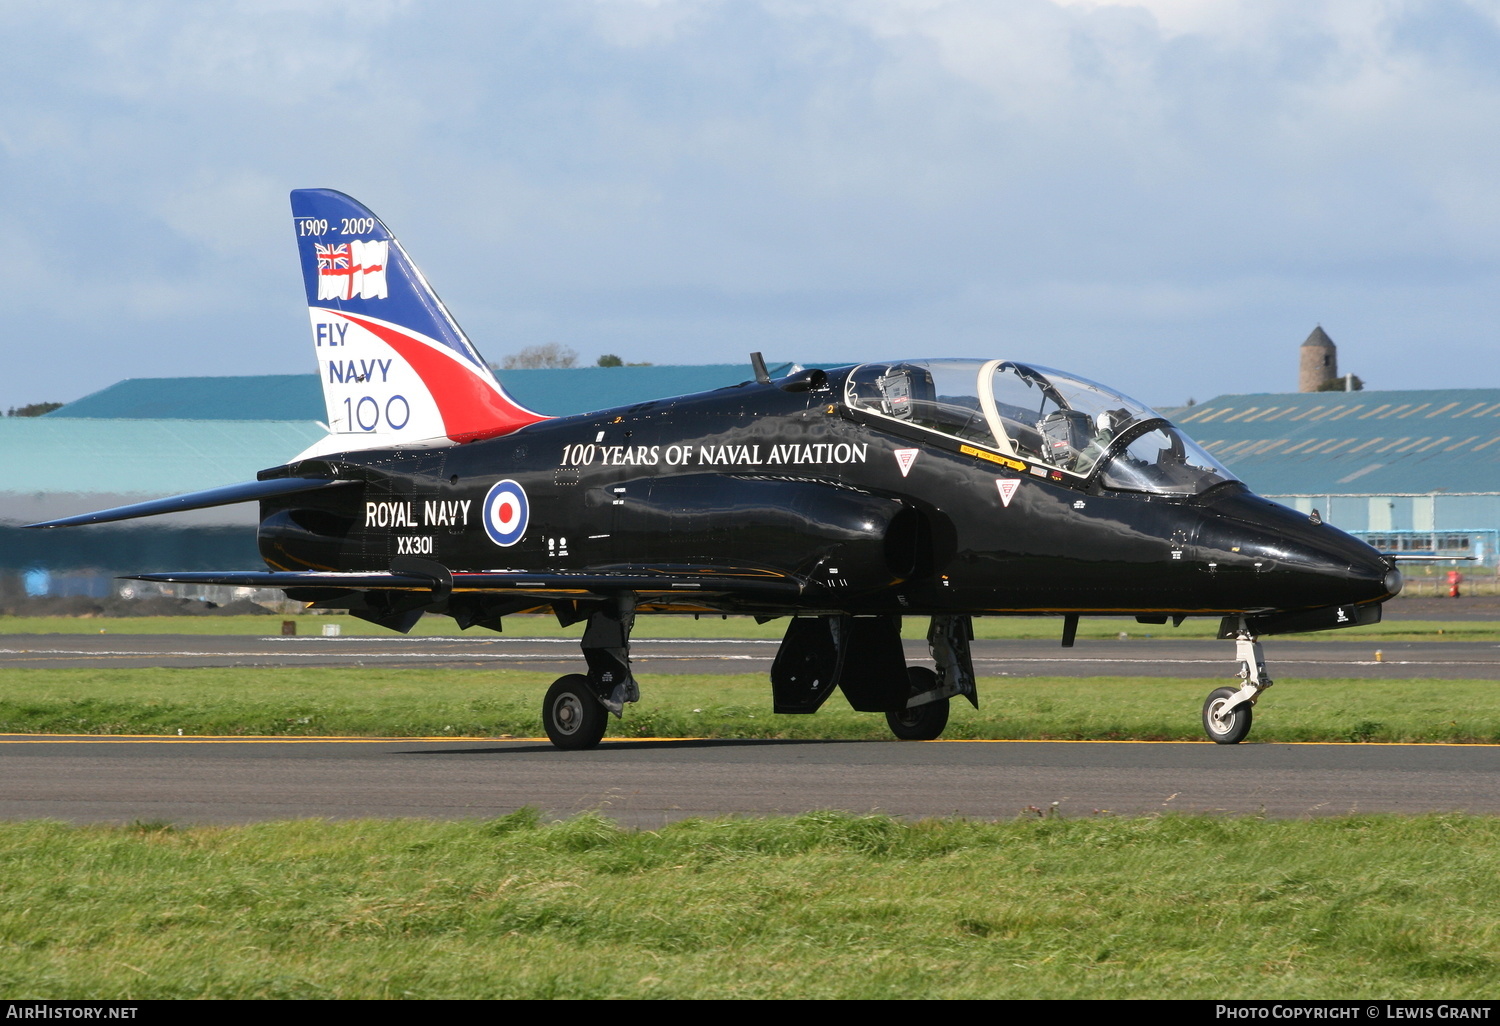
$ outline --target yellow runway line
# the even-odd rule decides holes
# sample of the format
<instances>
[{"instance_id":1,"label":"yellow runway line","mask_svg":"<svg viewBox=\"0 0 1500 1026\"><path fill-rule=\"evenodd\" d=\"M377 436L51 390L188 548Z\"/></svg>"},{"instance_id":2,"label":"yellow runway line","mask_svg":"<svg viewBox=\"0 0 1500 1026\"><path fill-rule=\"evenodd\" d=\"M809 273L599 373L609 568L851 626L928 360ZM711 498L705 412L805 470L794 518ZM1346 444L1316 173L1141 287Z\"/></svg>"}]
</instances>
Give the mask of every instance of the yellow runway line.
<instances>
[{"instance_id":1,"label":"yellow runway line","mask_svg":"<svg viewBox=\"0 0 1500 1026\"><path fill-rule=\"evenodd\" d=\"M497 738L453 736L427 737L249 736L106 735L90 736L65 735L28 738L15 736L0 738L0 745L11 744L155 744L162 743L185 744L277 744L335 743L358 744L436 742L507 742L516 741L547 742L547 737L505 737Z\"/></svg>"},{"instance_id":2,"label":"yellow runway line","mask_svg":"<svg viewBox=\"0 0 1500 1026\"><path fill-rule=\"evenodd\" d=\"M474 737L462 736L402 737L125 735L67 735L26 737L14 736L0 737L0 745L51 744L311 744L455 743L548 742L547 737ZM1204 746L1211 743L1207 739L1186 741L1044 739L938 739L921 743L940 744L1170 745ZM1309 747L1500 747L1498 743L1418 742L1352 742L1338 741L1316 742L1289 742L1265 741L1243 743L1241 747L1279 745ZM639 737L635 738L603 738L602 745L644 743L731 740L741 744L746 740L762 740L768 743L791 740L804 742L809 739L720 739L704 737ZM896 740L823 739L833 744L848 740L858 743L904 743Z\"/></svg>"},{"instance_id":3,"label":"yellow runway line","mask_svg":"<svg viewBox=\"0 0 1500 1026\"><path fill-rule=\"evenodd\" d=\"M1212 743L1208 739L1167 741L1118 739L1114 740L1060 739L940 739L923 743L942 744L1069 744L1092 745L1117 744L1148 745L1190 745L1199 746ZM1252 747L1278 745L1293 746L1411 747L1500 747L1500 743L1466 742L1400 742L1306 741L1257 741L1241 743L1235 747Z\"/></svg>"}]
</instances>

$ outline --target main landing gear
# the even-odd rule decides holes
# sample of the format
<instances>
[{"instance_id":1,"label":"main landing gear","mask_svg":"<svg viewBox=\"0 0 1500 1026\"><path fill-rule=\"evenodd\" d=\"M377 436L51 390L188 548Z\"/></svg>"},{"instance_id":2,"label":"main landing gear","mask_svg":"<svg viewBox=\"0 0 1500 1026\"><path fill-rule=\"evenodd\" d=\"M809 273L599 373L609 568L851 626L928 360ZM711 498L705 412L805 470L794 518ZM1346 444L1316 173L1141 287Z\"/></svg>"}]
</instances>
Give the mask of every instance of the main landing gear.
<instances>
[{"instance_id":1,"label":"main landing gear","mask_svg":"<svg viewBox=\"0 0 1500 1026\"><path fill-rule=\"evenodd\" d=\"M885 714L889 729L899 740L933 740L940 736L946 726L949 716L949 698L938 697L916 706L909 705L898 710L887 710ZM907 672L911 693L908 702L924 695L939 693L939 678L936 672L924 666L907 666Z\"/></svg>"},{"instance_id":2,"label":"main landing gear","mask_svg":"<svg viewBox=\"0 0 1500 1026\"><path fill-rule=\"evenodd\" d=\"M977 690L969 643L972 639L972 620L966 616L933 616L928 633L929 650L937 667L936 671L923 666L907 666L906 672L910 693L903 707L886 711L887 724L894 736L901 740L936 740L947 726L951 697L962 696L977 708Z\"/></svg>"},{"instance_id":3,"label":"main landing gear","mask_svg":"<svg viewBox=\"0 0 1500 1026\"><path fill-rule=\"evenodd\" d=\"M1273 682L1266 670L1262 648L1242 616L1234 637L1241 684L1239 688L1224 687L1216 689L1207 696L1202 711L1203 726L1209 738L1217 744L1236 744L1244 739L1252 725L1253 706L1261 692L1272 686Z\"/></svg>"},{"instance_id":4,"label":"main landing gear","mask_svg":"<svg viewBox=\"0 0 1500 1026\"><path fill-rule=\"evenodd\" d=\"M620 598L606 607L592 611L581 643L589 673L565 675L554 682L545 696L542 712L544 729L555 747L566 750L582 750L598 746L605 732L609 713L620 716L625 704L638 701L640 693L629 666L628 641L634 618L634 603L628 598Z\"/></svg>"},{"instance_id":5,"label":"main landing gear","mask_svg":"<svg viewBox=\"0 0 1500 1026\"><path fill-rule=\"evenodd\" d=\"M544 700L543 719L546 733L555 747L566 750L577 750L595 747L601 741L607 725L608 713L586 675L570 674L560 678L551 685Z\"/></svg>"},{"instance_id":6,"label":"main landing gear","mask_svg":"<svg viewBox=\"0 0 1500 1026\"><path fill-rule=\"evenodd\" d=\"M940 736L948 722L950 699L960 695L977 707L977 690L970 652L972 629L969 616L933 616L927 642L937 669L906 665L898 615L866 616L826 615L792 618L770 674L776 714L813 714L835 689L841 690L855 710L883 713L893 734L900 740L932 740ZM588 674L570 674L555 680L545 696L541 715L547 736L561 750L582 750L598 746L605 732L609 714L621 715L625 704L639 700L639 688L630 670L628 641L634 618L634 602L626 596L590 613L582 644Z\"/></svg>"},{"instance_id":7,"label":"main landing gear","mask_svg":"<svg viewBox=\"0 0 1500 1026\"><path fill-rule=\"evenodd\" d=\"M859 616L829 615L792 618L770 674L776 714L812 714L838 688L856 711L883 713L893 734L901 740L932 740L940 735L948 722L950 699L959 695L976 704L976 689L970 653L971 623L968 616L934 616L927 636L936 669L907 665L900 634L899 615Z\"/></svg>"}]
</instances>

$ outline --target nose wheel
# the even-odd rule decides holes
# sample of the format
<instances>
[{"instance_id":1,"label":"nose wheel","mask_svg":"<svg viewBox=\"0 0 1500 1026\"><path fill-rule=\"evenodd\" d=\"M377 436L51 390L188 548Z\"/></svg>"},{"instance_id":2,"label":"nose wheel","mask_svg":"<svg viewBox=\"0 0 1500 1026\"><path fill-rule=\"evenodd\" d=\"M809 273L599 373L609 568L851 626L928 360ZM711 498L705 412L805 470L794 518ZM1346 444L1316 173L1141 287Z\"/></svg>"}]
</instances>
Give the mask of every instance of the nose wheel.
<instances>
[{"instance_id":1,"label":"nose wheel","mask_svg":"<svg viewBox=\"0 0 1500 1026\"><path fill-rule=\"evenodd\" d=\"M1237 744L1248 734L1252 724L1252 707L1247 703L1237 705L1225 711L1231 701L1238 693L1237 689L1224 687L1213 690L1207 698L1202 709L1203 726L1210 739L1219 744Z\"/></svg>"},{"instance_id":2,"label":"nose wheel","mask_svg":"<svg viewBox=\"0 0 1500 1026\"><path fill-rule=\"evenodd\" d=\"M1267 672L1261 646L1242 617L1235 635L1236 653L1242 685L1238 688L1225 687L1216 689L1209 694L1202 708L1202 722L1209 739L1219 744L1237 744L1249 733L1252 722L1252 708L1260 693L1274 683Z\"/></svg>"}]
</instances>

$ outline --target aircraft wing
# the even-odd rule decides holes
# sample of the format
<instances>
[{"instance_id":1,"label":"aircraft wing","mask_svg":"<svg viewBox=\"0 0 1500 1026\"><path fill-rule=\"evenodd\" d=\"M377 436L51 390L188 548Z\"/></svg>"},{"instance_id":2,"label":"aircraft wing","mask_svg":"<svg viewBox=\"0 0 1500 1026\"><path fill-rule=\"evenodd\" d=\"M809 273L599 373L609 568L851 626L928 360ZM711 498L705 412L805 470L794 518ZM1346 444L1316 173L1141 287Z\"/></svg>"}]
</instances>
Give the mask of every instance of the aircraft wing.
<instances>
[{"instance_id":1,"label":"aircraft wing","mask_svg":"<svg viewBox=\"0 0 1500 1026\"><path fill-rule=\"evenodd\" d=\"M130 579L154 582L285 589L330 589L364 591L490 593L532 596L544 600L565 600L632 592L643 597L696 595L788 600L802 594L804 581L763 571L690 566L640 567L601 572L539 572L519 570L451 571L424 560L397 562L391 571L339 572L307 571L250 571L157 573L130 575Z\"/></svg>"}]
</instances>

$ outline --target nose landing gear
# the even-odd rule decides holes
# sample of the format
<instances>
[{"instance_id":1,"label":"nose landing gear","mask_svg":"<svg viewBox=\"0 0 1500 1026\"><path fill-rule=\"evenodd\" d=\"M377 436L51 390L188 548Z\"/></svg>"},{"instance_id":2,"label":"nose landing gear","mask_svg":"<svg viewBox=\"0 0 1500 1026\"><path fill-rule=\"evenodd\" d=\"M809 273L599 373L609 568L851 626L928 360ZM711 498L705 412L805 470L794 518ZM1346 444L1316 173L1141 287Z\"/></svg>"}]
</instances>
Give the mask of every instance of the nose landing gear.
<instances>
[{"instance_id":1,"label":"nose landing gear","mask_svg":"<svg viewBox=\"0 0 1500 1026\"><path fill-rule=\"evenodd\" d=\"M1255 634L1250 631L1242 616L1235 636L1237 661L1242 685L1237 689L1226 687L1216 689L1209 694L1203 706L1202 717L1205 732L1212 741L1219 744L1236 744L1243 740L1250 730L1252 722L1252 708L1260 693L1274 684L1266 670L1263 652Z\"/></svg>"}]
</instances>

